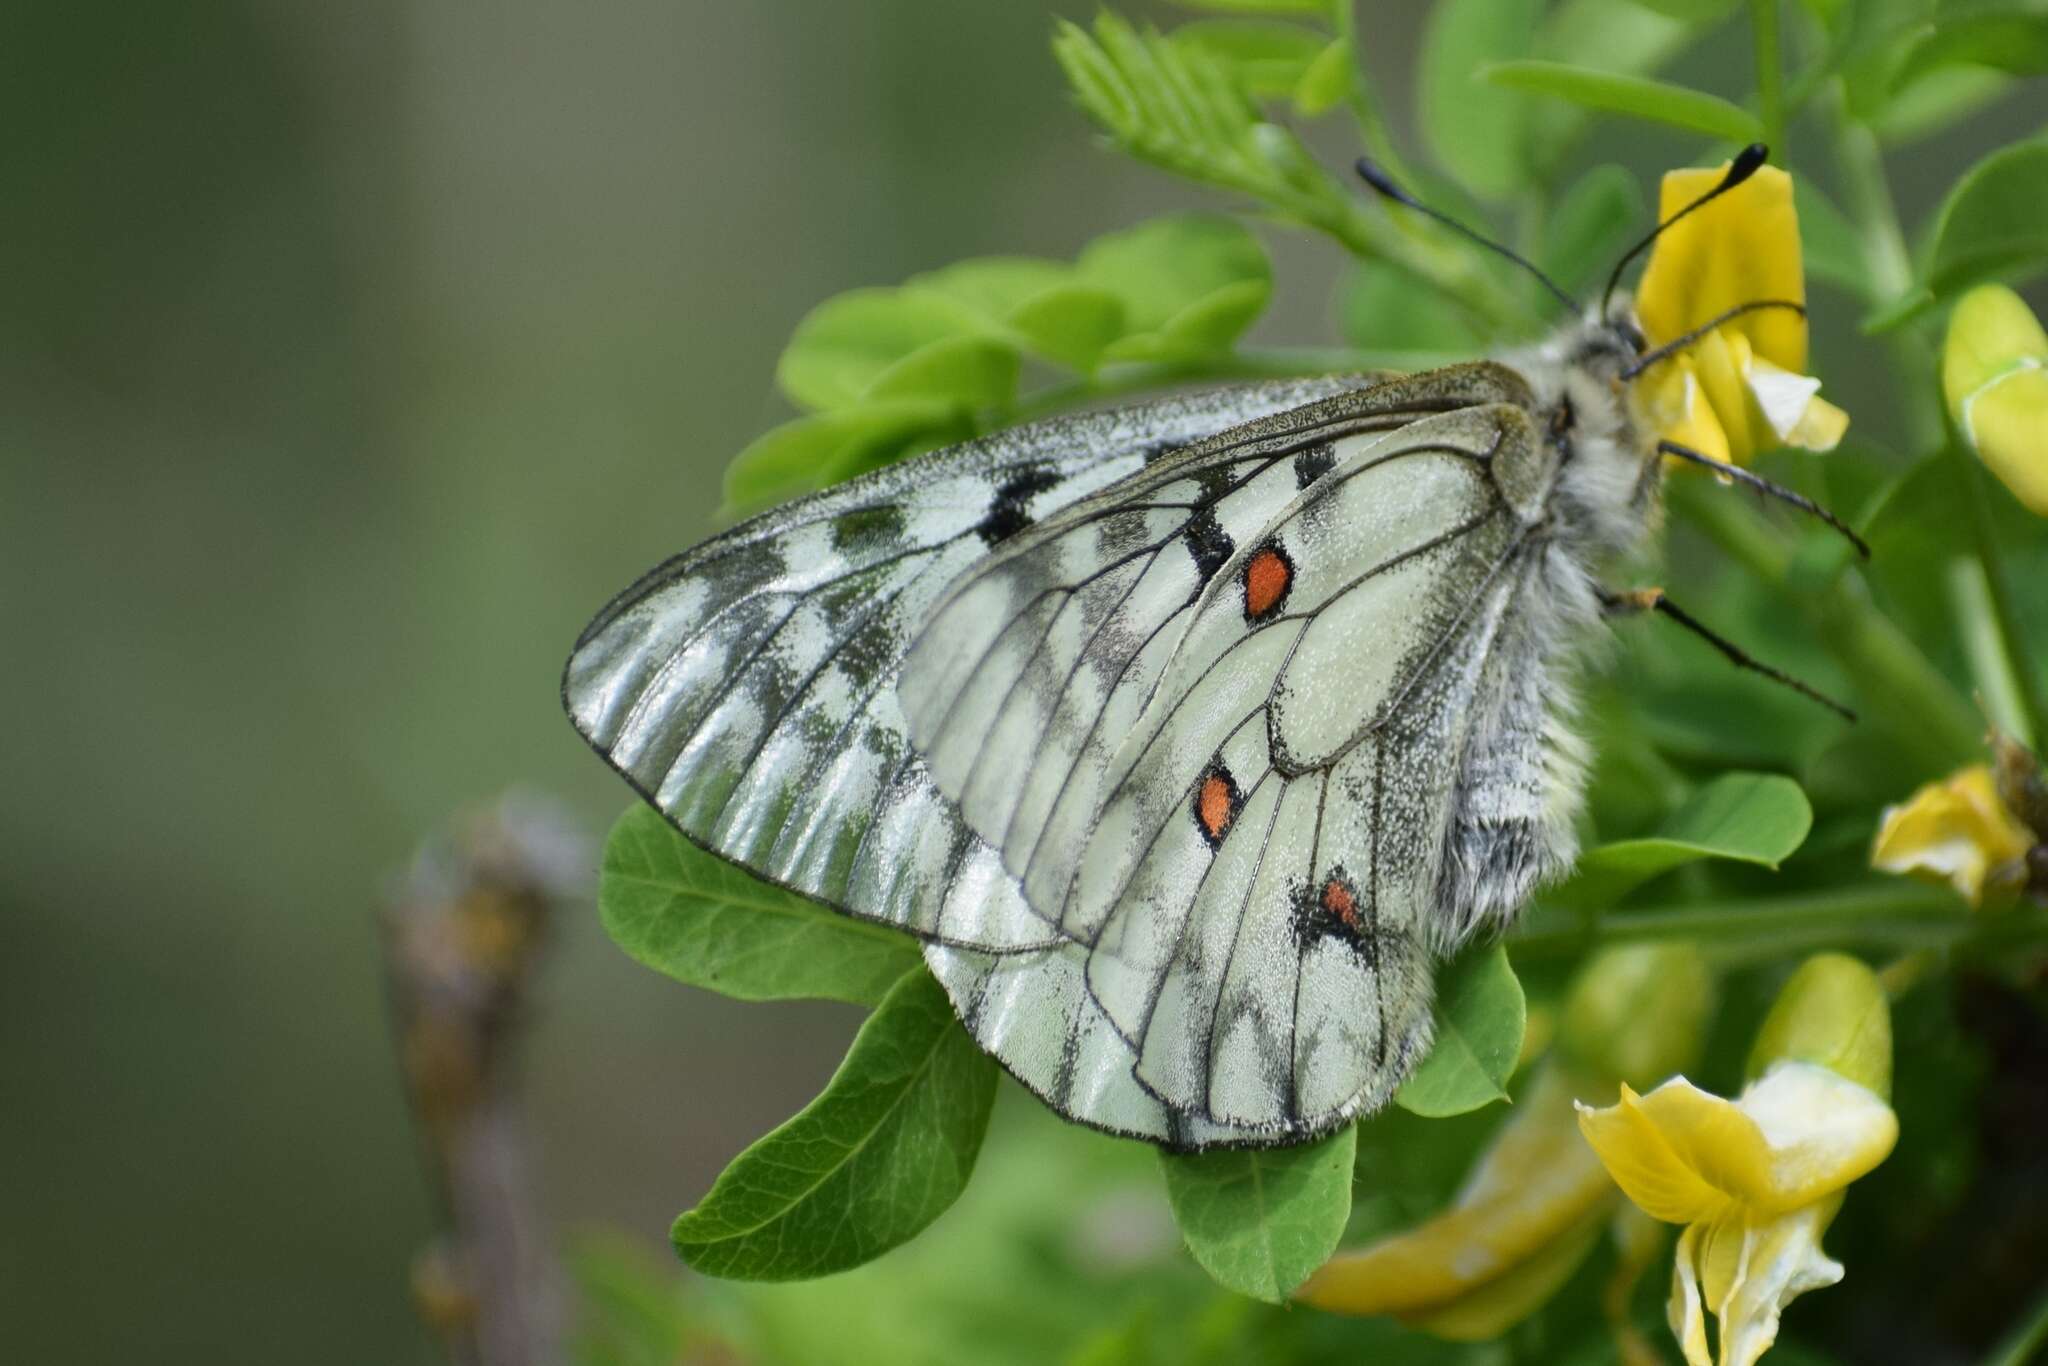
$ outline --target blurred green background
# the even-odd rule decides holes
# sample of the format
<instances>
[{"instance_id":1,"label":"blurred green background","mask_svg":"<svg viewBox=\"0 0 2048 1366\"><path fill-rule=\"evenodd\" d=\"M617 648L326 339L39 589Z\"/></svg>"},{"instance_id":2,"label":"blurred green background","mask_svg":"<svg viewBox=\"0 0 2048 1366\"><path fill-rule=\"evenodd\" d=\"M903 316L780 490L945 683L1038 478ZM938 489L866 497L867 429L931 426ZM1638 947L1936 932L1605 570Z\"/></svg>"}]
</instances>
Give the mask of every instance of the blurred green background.
<instances>
[{"instance_id":1,"label":"blurred green background","mask_svg":"<svg viewBox=\"0 0 2048 1366\"><path fill-rule=\"evenodd\" d=\"M1096 150L1045 52L1052 14L1089 8L1040 0L680 0L16 2L0 11L0 469L12 707L0 915L0 1319L9 1360L433 1361L405 1288L430 1212L386 1034L373 915L384 882L425 832L511 784L558 793L596 837L628 798L558 714L558 666L584 619L643 568L708 533L724 461L787 410L771 382L790 327L821 297L980 253L1068 254L1090 237L1166 208L1215 202ZM589 913L562 925L527 1062L544 1200L561 1227L606 1223L655 1239L733 1152L807 1101L835 1065L859 1017L842 1007L751 1007L671 986L612 950ZM1270 341L1325 342L1336 250L1280 238ZM1820 371L1866 432L1884 421L1863 349L1820 300ZM1422 2L1367 5L1368 60L1400 119ZM1604 133L1582 159L1622 158L1647 176L1697 150L1681 135ZM1915 220L1957 165L1933 143L1894 166ZM1714 63L1747 64L1735 34L1688 58L1696 83L1715 89Z\"/></svg>"}]
</instances>

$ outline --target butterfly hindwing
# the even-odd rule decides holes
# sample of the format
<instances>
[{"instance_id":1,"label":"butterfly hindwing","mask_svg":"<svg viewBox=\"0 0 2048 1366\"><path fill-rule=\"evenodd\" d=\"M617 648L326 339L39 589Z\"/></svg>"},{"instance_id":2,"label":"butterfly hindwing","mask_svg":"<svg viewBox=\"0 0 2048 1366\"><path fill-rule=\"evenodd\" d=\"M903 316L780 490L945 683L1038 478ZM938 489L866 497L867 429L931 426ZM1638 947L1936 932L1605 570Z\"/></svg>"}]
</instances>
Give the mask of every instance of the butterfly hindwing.
<instances>
[{"instance_id":1,"label":"butterfly hindwing","mask_svg":"<svg viewBox=\"0 0 2048 1366\"><path fill-rule=\"evenodd\" d=\"M1396 432L1342 432L1353 395L1286 418L1305 448L1325 451L1323 468L1223 562L1177 618L1138 714L1094 758L1094 777L1065 833L1020 867L1037 914L1054 915L1074 943L1031 964L927 950L958 1000L1010 998L1023 978L1070 982L1078 962L1088 995L1127 1046L1140 1089L1166 1109L1168 1142L1197 1144L1273 1135L1304 1138L1383 1101L1426 1047L1433 959L1461 937L1441 930L1445 857L1495 828L1502 775L1539 772L1540 735L1521 721L1542 698L1540 663L1523 632L1503 630L1537 569L1526 512L1540 505L1547 458L1521 403L1489 403L1406 423ZM1099 1020L1073 1007L1065 1056L1041 1035L1053 1017L984 1016L976 1038L1069 1115L1076 1085L1105 1086L1078 1058L1114 1077L1122 1060L1105 1054ZM953 593L949 607L1037 549L1022 542ZM1044 745L1033 753L1071 763L1071 745ZM1002 653L984 651L980 670L1005 666ZM1000 639L1005 623L983 623L982 640ZM913 728L922 706L905 679ZM969 798L968 821L988 818Z\"/></svg>"}]
</instances>

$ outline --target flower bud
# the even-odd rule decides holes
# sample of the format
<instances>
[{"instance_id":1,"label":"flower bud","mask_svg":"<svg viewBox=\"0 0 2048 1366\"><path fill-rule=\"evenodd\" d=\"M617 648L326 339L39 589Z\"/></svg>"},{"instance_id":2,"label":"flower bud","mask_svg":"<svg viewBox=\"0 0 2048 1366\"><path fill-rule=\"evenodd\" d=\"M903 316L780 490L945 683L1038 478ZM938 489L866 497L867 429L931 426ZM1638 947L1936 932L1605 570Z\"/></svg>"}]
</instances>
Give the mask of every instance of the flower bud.
<instances>
[{"instance_id":1,"label":"flower bud","mask_svg":"<svg viewBox=\"0 0 2048 1366\"><path fill-rule=\"evenodd\" d=\"M2048 335L2018 294L2002 285L1985 285L1969 291L1954 308L1943 353L1943 385L1949 411L1963 437L2020 502L2039 515L2048 516Z\"/></svg>"},{"instance_id":2,"label":"flower bud","mask_svg":"<svg viewBox=\"0 0 2048 1366\"><path fill-rule=\"evenodd\" d=\"M1698 948L1687 941L1607 949L1593 957L1574 980L1565 1005L1560 1042L1565 1051L1587 1071L1644 1090L1692 1065L1702 1045L1715 994L1712 974Z\"/></svg>"},{"instance_id":3,"label":"flower bud","mask_svg":"<svg viewBox=\"0 0 2048 1366\"><path fill-rule=\"evenodd\" d=\"M1748 1077L1759 1078L1774 1063L1787 1060L1815 1064L1860 1085L1881 1098L1889 1099L1892 1073L1892 1041L1888 999L1875 974L1863 962L1843 954L1825 953L1808 958L1786 983L1759 1030L1748 1061Z\"/></svg>"}]
</instances>

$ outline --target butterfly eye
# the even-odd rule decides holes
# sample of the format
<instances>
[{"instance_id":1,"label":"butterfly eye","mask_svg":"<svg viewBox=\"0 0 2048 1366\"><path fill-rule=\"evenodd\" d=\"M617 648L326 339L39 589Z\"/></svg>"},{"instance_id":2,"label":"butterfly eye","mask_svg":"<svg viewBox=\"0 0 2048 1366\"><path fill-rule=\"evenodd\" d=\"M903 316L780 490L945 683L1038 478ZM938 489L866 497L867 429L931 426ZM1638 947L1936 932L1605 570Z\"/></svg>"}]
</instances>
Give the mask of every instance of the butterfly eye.
<instances>
[{"instance_id":1,"label":"butterfly eye","mask_svg":"<svg viewBox=\"0 0 2048 1366\"><path fill-rule=\"evenodd\" d=\"M1292 585L1294 566L1284 550L1276 544L1270 544L1259 549L1247 560L1243 572L1244 610L1247 621L1255 624L1269 620L1281 609Z\"/></svg>"}]
</instances>

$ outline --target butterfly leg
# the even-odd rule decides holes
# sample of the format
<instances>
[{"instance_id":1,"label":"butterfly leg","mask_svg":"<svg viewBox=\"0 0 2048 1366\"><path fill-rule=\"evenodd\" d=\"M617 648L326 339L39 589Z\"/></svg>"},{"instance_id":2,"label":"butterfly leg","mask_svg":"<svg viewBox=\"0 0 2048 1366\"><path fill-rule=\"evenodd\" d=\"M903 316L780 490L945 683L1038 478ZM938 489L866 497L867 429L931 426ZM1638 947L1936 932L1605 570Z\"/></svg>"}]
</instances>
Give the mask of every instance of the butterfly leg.
<instances>
[{"instance_id":1,"label":"butterfly leg","mask_svg":"<svg viewBox=\"0 0 2048 1366\"><path fill-rule=\"evenodd\" d=\"M1603 610L1607 616L1630 616L1653 612L1663 615L1707 642L1737 667L1759 674L1793 690L1834 711L1852 723L1858 719L1854 711L1793 676L1760 661L1673 603L1661 588L1652 587L1619 592L1603 589L1597 590Z\"/></svg>"}]
</instances>

